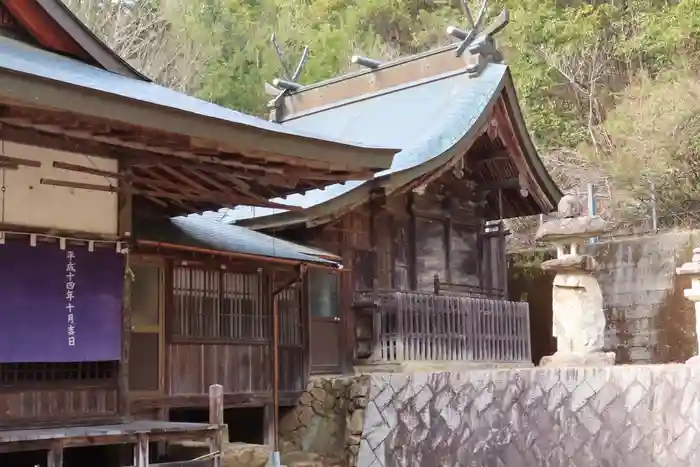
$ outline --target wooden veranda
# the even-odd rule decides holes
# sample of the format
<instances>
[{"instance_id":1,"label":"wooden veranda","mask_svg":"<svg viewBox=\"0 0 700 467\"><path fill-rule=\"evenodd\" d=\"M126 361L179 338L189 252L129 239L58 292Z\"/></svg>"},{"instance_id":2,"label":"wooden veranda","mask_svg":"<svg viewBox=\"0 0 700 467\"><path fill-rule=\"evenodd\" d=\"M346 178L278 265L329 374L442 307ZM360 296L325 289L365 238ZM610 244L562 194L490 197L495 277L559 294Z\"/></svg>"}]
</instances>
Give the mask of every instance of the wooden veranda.
<instances>
[{"instance_id":1,"label":"wooden veranda","mask_svg":"<svg viewBox=\"0 0 700 467\"><path fill-rule=\"evenodd\" d=\"M425 293L401 292L383 292L371 292L356 301L357 316L357 356L369 363L384 363L410 361L455 361L481 363L520 364L531 364L531 352L528 303L475 297L438 295Z\"/></svg>"}]
</instances>

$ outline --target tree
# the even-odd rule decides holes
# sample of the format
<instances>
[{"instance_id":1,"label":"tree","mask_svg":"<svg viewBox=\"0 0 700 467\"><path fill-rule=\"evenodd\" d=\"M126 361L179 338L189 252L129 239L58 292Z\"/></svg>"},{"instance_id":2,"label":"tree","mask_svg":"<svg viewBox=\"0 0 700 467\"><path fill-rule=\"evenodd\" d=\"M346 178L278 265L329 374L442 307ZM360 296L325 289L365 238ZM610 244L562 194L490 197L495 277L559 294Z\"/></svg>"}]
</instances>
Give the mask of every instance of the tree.
<instances>
[{"instance_id":1,"label":"tree","mask_svg":"<svg viewBox=\"0 0 700 467\"><path fill-rule=\"evenodd\" d=\"M156 82L179 91L193 93L199 90L201 76L207 65L209 50L196 40L190 31L194 29L183 12L182 6L175 1L137 0L64 0L67 6L101 39L111 48L134 67Z\"/></svg>"}]
</instances>

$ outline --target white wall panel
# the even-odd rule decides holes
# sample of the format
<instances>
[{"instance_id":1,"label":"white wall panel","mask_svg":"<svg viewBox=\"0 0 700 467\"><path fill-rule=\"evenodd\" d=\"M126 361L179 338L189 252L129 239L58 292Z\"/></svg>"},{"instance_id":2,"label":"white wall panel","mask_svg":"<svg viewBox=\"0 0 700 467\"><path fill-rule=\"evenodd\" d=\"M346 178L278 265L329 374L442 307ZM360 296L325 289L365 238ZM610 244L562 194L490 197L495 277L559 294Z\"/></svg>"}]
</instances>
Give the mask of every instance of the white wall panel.
<instances>
[{"instance_id":1,"label":"white wall panel","mask_svg":"<svg viewBox=\"0 0 700 467\"><path fill-rule=\"evenodd\" d=\"M52 150L8 142L4 142L4 156L40 161L41 167L21 166L17 169L0 169L0 182L4 181L5 191L0 193L0 223L33 227L47 228L112 235L118 234L118 203L117 194L112 192L45 185L40 183L42 178L79 183L108 186L117 186L117 179L54 168L53 163L57 161L115 172L118 170L117 161L98 157Z\"/></svg>"}]
</instances>

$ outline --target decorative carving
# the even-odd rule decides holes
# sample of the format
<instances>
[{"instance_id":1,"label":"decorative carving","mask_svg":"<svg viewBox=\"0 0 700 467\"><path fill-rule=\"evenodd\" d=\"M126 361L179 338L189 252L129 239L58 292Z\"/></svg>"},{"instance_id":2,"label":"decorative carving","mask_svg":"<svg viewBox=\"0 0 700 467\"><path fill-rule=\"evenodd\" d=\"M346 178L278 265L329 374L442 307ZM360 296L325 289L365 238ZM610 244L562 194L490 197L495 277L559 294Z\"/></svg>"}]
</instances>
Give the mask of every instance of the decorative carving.
<instances>
[{"instance_id":1,"label":"decorative carving","mask_svg":"<svg viewBox=\"0 0 700 467\"><path fill-rule=\"evenodd\" d=\"M591 256L579 253L579 249L586 239L597 236L608 230L608 223L599 217L583 215L585 209L581 199L568 194L560 200L558 207L559 218L545 223L538 229L537 239L553 243L557 250L557 258L543 262L542 269L556 272L553 284L553 334L557 339L557 352L552 356L546 357L542 360L541 365L608 365L614 363L614 354L603 352L604 334L606 323L603 307L602 291L598 282L591 274L596 269L596 263Z\"/></svg>"}]
</instances>

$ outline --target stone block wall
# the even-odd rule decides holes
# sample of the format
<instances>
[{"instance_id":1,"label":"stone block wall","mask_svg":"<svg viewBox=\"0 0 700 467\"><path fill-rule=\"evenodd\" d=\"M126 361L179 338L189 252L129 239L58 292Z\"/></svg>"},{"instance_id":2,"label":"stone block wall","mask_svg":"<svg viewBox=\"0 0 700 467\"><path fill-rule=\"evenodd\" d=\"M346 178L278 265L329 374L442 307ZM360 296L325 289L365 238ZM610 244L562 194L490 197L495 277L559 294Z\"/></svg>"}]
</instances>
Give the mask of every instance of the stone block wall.
<instances>
[{"instance_id":1,"label":"stone block wall","mask_svg":"<svg viewBox=\"0 0 700 467\"><path fill-rule=\"evenodd\" d=\"M355 466L362 434L365 410L368 404L369 376L356 377L332 377L314 378L310 381L297 406L283 416L280 425L281 448L283 461L293 453L298 452L315 454L325 465Z\"/></svg>"},{"instance_id":2,"label":"stone block wall","mask_svg":"<svg viewBox=\"0 0 700 467\"><path fill-rule=\"evenodd\" d=\"M372 375L357 467L475 466L562 467L600 466L605 467L687 467L700 465L700 368L684 365L630 366L599 368L546 368L514 370L471 371L464 373L398 374Z\"/></svg>"}]
</instances>

